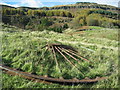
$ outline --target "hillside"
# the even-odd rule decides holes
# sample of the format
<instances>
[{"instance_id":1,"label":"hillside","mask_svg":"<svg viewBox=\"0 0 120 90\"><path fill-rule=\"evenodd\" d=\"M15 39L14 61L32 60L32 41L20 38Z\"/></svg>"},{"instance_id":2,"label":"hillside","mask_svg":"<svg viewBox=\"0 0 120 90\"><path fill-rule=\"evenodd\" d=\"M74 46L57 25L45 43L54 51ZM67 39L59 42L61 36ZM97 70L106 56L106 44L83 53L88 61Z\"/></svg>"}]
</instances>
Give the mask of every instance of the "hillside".
<instances>
[{"instance_id":1,"label":"hillside","mask_svg":"<svg viewBox=\"0 0 120 90\"><path fill-rule=\"evenodd\" d=\"M28 7L21 7L15 8L10 6L2 5L2 21L3 23L12 25L16 26L20 28L31 30L38 30L40 31L46 29L51 31L51 30L53 31L62 33L65 29L70 28L78 29L79 28L82 26L96 26L112 28L120 28L120 20L117 19L120 18L120 14L117 12L119 12L119 8L113 6L107 5L103 5L95 3L85 3L77 2L76 4L64 5L62 5L51 7L34 8ZM37 24L32 24L35 23Z\"/></svg>"},{"instance_id":2,"label":"hillside","mask_svg":"<svg viewBox=\"0 0 120 90\"><path fill-rule=\"evenodd\" d=\"M118 30L116 29L108 29L96 27L90 27L95 29L94 30L84 31L81 32L76 34L76 30L67 30L62 34L53 32L45 31L40 32L38 31L29 31L23 30L19 28L2 24L3 28L0 32L1 36L2 34L2 49L3 47L2 56L3 64L12 68L16 68L17 70L21 70L25 72L27 72L38 75L46 75L50 77L58 78L62 77L65 79L70 79L75 78L82 79L86 77L90 78L103 77L108 77L108 79L106 80L99 81L98 83L90 84L85 84L71 85L73 86L68 85L50 84L36 83L17 76L10 76L4 73L3 74L3 88L21 88L19 87L26 88L36 88L36 85L38 88L49 87L53 88L61 87L66 88L64 87L73 88L118 88L117 68L119 67L117 66L118 60L118 49L117 51L118 43ZM49 43L60 43L64 45L68 45L74 47L80 54L83 57L92 62L91 63L80 59L79 58L79 63L73 59L69 57L68 56L68 55L64 53L65 56L78 67L79 67L80 71L79 71L73 66L65 59L64 60L63 56L58 53L56 53L57 57L56 55L57 61L59 66L56 65L55 59L50 51L46 51L46 48L41 48L48 44ZM81 74L82 71L84 75Z\"/></svg>"},{"instance_id":3,"label":"hillside","mask_svg":"<svg viewBox=\"0 0 120 90\"><path fill-rule=\"evenodd\" d=\"M95 3L91 3L87 2L89 3L85 2L87 3L81 2L77 2L76 4L64 5L60 5L48 8L50 9L48 10L55 9L68 9L66 10L71 9L76 9L74 10L79 9L89 9L87 8L94 9L99 9L106 10L110 10L113 11L111 10L115 11L118 10L119 12L120 8L113 6L100 4Z\"/></svg>"},{"instance_id":4,"label":"hillside","mask_svg":"<svg viewBox=\"0 0 120 90\"><path fill-rule=\"evenodd\" d=\"M36 9L43 10L47 10L60 9L74 9L81 8L81 9L85 8L89 8L94 9L92 8L97 9L110 10L120 10L120 8L114 6L101 4L94 3L86 2L78 2L74 4L64 5L59 5L51 7L44 7L38 8L24 7L19 7L17 8L27 9L31 9L35 10ZM10 6L5 5L0 5L3 7L4 7L15 8Z\"/></svg>"},{"instance_id":5,"label":"hillside","mask_svg":"<svg viewBox=\"0 0 120 90\"><path fill-rule=\"evenodd\" d=\"M120 28L120 13L119 15L120 8L108 5L104 5L95 3L85 2L77 2L76 4L64 5L60 5L52 7L30 8L32 7L19 7L17 8L5 5L0 5L2 9L0 13L2 13L2 21L0 22L0 26L2 26L2 29L0 29L0 36L2 40L2 49L1 53L2 59L2 66L0 63L0 71L2 68L2 87L5 88L91 88L89 89L96 88L119 88L118 81L118 60L119 62L118 53L119 39L118 32ZM49 84L44 83L43 80L49 82ZM53 79L56 81L51 81Z\"/></svg>"}]
</instances>

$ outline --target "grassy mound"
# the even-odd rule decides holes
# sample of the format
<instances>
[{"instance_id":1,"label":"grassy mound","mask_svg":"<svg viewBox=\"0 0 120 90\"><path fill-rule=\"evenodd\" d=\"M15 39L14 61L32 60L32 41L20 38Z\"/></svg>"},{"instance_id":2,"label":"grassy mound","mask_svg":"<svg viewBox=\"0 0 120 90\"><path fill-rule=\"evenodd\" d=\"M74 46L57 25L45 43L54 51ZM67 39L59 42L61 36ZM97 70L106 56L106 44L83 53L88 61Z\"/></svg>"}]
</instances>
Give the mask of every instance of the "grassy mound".
<instances>
[{"instance_id":1,"label":"grassy mound","mask_svg":"<svg viewBox=\"0 0 120 90\"><path fill-rule=\"evenodd\" d=\"M116 76L118 71L117 68L118 68L117 63L118 65L118 54L117 50L118 40L117 42L114 36L112 39L100 37L100 32L104 32L99 30L98 30L94 32L92 31L85 31L85 32L84 36L78 35L71 35L73 36L66 34L59 34L54 32L42 31L44 32L34 31L32 32L28 31L24 31L24 32L20 30L15 32L10 32L10 27L8 31L7 32L7 27L3 27L3 29L0 33L2 36L2 50L3 48L2 54L3 64L5 64L11 67L19 69L22 69L23 71L33 73L39 75L47 75L50 77L58 78L61 77L68 79L76 77L76 78L81 79L86 78L84 77L94 78L98 76L102 77L107 76L112 77L112 80L117 81L117 77L113 79L113 76ZM92 63L87 62L82 60L83 59L79 59L80 63L77 62L67 55L66 56L69 60L75 64L79 69L80 70L78 70L67 61L58 53L56 53L59 66L56 65L55 59L52 54L50 50L46 50L46 48L41 48L44 46L49 43L57 43L71 46L75 48L79 53L79 54L92 62ZM112 35L113 30L103 30L105 31ZM98 32L99 36L98 37L94 34ZM111 82L114 83L116 87L117 86L116 82ZM14 30L14 27L12 27L11 30ZM89 32L88 36L85 34ZM117 32L117 29L113 31ZM81 73L82 71L83 75Z\"/></svg>"}]
</instances>

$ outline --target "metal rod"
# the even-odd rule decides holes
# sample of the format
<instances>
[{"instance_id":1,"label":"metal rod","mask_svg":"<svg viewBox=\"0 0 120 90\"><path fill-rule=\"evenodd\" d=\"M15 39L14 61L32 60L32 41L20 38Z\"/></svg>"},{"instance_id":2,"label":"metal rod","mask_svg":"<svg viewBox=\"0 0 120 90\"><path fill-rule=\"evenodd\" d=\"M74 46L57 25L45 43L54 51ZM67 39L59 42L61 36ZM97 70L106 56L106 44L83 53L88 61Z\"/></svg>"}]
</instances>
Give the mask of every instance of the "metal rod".
<instances>
[{"instance_id":1,"label":"metal rod","mask_svg":"<svg viewBox=\"0 0 120 90\"><path fill-rule=\"evenodd\" d=\"M60 73L61 71L59 67L59 64L58 64L56 56L55 51L52 45L52 51L53 49L54 56L57 66L59 70Z\"/></svg>"},{"instance_id":2,"label":"metal rod","mask_svg":"<svg viewBox=\"0 0 120 90\"><path fill-rule=\"evenodd\" d=\"M77 52L73 52L75 51L68 49L70 50L64 49L67 51L72 54L86 61L90 62L90 61L86 59L79 55L75 54ZM70 52L70 51L71 51L72 52Z\"/></svg>"},{"instance_id":3,"label":"metal rod","mask_svg":"<svg viewBox=\"0 0 120 90\"><path fill-rule=\"evenodd\" d=\"M68 84L66 83L70 84L71 82L71 84L75 83L76 84L83 83L87 84L85 83L91 83L106 79L108 79L108 77L97 77L94 79L86 79L86 78L81 80L73 79L62 79L47 77L38 75L30 74L30 73L17 70L13 69L15 68L9 68L11 67L4 66L0 64L0 70L4 70L5 73L12 75L19 75L19 76L27 79L32 80L39 82L41 82L41 81L45 83L46 82L52 84L52 83L56 83L63 84L61 83L66 84L64 83Z\"/></svg>"},{"instance_id":4,"label":"metal rod","mask_svg":"<svg viewBox=\"0 0 120 90\"><path fill-rule=\"evenodd\" d=\"M80 64L80 61L76 58L70 54L65 51L65 49L63 47L62 49L58 47L58 48L64 51L64 52L75 60L79 62ZM64 49L64 50L63 50L63 49Z\"/></svg>"},{"instance_id":5,"label":"metal rod","mask_svg":"<svg viewBox=\"0 0 120 90\"><path fill-rule=\"evenodd\" d=\"M64 57L64 54L61 52L60 51L55 45L56 50L68 61L71 65L73 65L84 77L84 75L73 63L69 60L68 59L65 55Z\"/></svg>"},{"instance_id":6,"label":"metal rod","mask_svg":"<svg viewBox=\"0 0 120 90\"><path fill-rule=\"evenodd\" d=\"M56 56L55 51L52 45L52 50L54 55L55 61L58 67L58 64Z\"/></svg>"}]
</instances>

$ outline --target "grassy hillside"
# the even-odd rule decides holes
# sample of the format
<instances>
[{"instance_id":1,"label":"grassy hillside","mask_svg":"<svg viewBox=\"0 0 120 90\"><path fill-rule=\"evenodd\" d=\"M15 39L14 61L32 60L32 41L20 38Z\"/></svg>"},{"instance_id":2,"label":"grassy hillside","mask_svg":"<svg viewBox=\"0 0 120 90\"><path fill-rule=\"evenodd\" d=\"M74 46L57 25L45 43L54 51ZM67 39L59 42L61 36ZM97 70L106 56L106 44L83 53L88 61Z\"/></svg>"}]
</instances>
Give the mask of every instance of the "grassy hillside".
<instances>
[{"instance_id":1,"label":"grassy hillside","mask_svg":"<svg viewBox=\"0 0 120 90\"><path fill-rule=\"evenodd\" d=\"M55 84L48 84L38 83L22 78L18 76L11 76L3 72L2 77L3 84L3 88L118 88L118 48L119 42L118 37L118 33L120 26L120 13L119 15L120 8L108 5L104 5L95 3L85 2L78 2L74 4L64 5L60 5L52 7L33 8L29 7L19 7L17 8L5 5L0 5L2 9L0 13L2 13L2 22L0 22L2 28L0 31L0 35L2 38L2 63L12 68L15 68L22 71L27 72L38 75L47 76L54 78L59 78L63 77L65 79L71 79L76 78L81 80L87 77L91 79L98 77L108 77L108 79L100 81L96 83L92 84L65 85ZM55 54L51 50L51 44L59 44L70 46L79 52L73 52L85 58L85 59L77 57L70 52L66 51L67 49L59 47L57 51L54 46ZM47 47L43 48L47 43ZM91 62L87 62L86 59L89 61ZM50 48L47 50L48 46ZM68 60L64 58L65 56ZM73 64L69 63L72 62Z\"/></svg>"},{"instance_id":2,"label":"grassy hillside","mask_svg":"<svg viewBox=\"0 0 120 90\"><path fill-rule=\"evenodd\" d=\"M72 28L74 29L79 28L82 26L98 26L108 28L120 28L120 22L119 17L120 19L120 13L119 15L120 8L108 5L104 5L95 3L83 2L85 3L79 2L75 3L77 4L63 5L62 5L51 7L34 8L26 7L20 7L16 8L5 5L0 5L2 6L2 10L0 11L2 14L2 21L3 23L19 27L19 28L26 29L33 31L41 31L47 29L45 30L53 31L61 33L66 29L68 28Z\"/></svg>"},{"instance_id":3,"label":"grassy hillside","mask_svg":"<svg viewBox=\"0 0 120 90\"><path fill-rule=\"evenodd\" d=\"M82 79L86 77L92 78L99 77L106 77L107 75L108 79L106 80L100 81L94 84L78 84L77 86L73 85L71 86L67 86L55 84L47 85L48 84L37 83L31 82L33 81L26 80L17 76L10 76L4 73L3 74L3 88L53 88L57 88L61 87L66 88L118 88L118 54L118 29L114 29L95 27L89 27L93 29L92 30L84 31L79 31L75 29L69 29L65 30L62 34L60 33L45 30L41 32L39 31L31 31L22 29L15 27L2 24L3 28L0 32L0 35L2 35L2 50L3 48L2 54L3 64L19 69L21 69L24 71L32 73L36 73L38 75L47 75L51 77L60 78L58 77L63 77L67 79L73 78L75 77L79 79ZM44 48L42 49L43 46L47 44L48 43L58 43L71 46L78 50L79 54L81 55L92 62L93 63L85 62L87 61L82 61L82 59L78 59L82 62L79 63L75 61L66 55L69 59L71 61L81 70L79 71L74 67L67 62L60 54L57 54L57 59L59 64L58 68L54 60L52 53ZM82 71L83 75L81 73Z\"/></svg>"}]
</instances>

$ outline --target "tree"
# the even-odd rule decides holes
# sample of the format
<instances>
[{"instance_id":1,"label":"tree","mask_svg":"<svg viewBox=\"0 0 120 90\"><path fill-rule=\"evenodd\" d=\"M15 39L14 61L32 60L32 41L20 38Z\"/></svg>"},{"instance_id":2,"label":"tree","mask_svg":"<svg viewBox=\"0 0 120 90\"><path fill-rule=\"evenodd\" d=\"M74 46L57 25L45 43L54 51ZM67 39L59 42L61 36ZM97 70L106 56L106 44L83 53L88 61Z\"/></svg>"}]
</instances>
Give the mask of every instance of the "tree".
<instances>
[{"instance_id":1,"label":"tree","mask_svg":"<svg viewBox=\"0 0 120 90\"><path fill-rule=\"evenodd\" d=\"M66 16L68 17L72 17L72 14L70 12L66 12Z\"/></svg>"},{"instance_id":2,"label":"tree","mask_svg":"<svg viewBox=\"0 0 120 90\"><path fill-rule=\"evenodd\" d=\"M93 18L89 18L87 21L87 25L90 26L99 26L99 21L98 20Z\"/></svg>"},{"instance_id":3,"label":"tree","mask_svg":"<svg viewBox=\"0 0 120 90\"><path fill-rule=\"evenodd\" d=\"M67 29L69 27L68 24L64 24L63 27L65 29Z\"/></svg>"},{"instance_id":4,"label":"tree","mask_svg":"<svg viewBox=\"0 0 120 90\"><path fill-rule=\"evenodd\" d=\"M31 16L32 16L33 12L32 14L32 10L28 10L27 14Z\"/></svg>"},{"instance_id":5,"label":"tree","mask_svg":"<svg viewBox=\"0 0 120 90\"><path fill-rule=\"evenodd\" d=\"M82 19L81 18L79 22L82 27L84 24L84 20Z\"/></svg>"},{"instance_id":6,"label":"tree","mask_svg":"<svg viewBox=\"0 0 120 90\"><path fill-rule=\"evenodd\" d=\"M8 9L6 9L6 13L5 11L6 15L10 15L10 10Z\"/></svg>"},{"instance_id":7,"label":"tree","mask_svg":"<svg viewBox=\"0 0 120 90\"><path fill-rule=\"evenodd\" d=\"M86 21L88 26L100 26L100 22L101 18L102 18L100 14L89 14L91 15L87 16Z\"/></svg>"},{"instance_id":8,"label":"tree","mask_svg":"<svg viewBox=\"0 0 120 90\"><path fill-rule=\"evenodd\" d=\"M24 11L20 10L19 11L19 15L25 15Z\"/></svg>"},{"instance_id":9,"label":"tree","mask_svg":"<svg viewBox=\"0 0 120 90\"><path fill-rule=\"evenodd\" d=\"M46 16L46 14L43 10L41 13L41 16Z\"/></svg>"},{"instance_id":10,"label":"tree","mask_svg":"<svg viewBox=\"0 0 120 90\"><path fill-rule=\"evenodd\" d=\"M3 9L2 11L2 15L6 15L6 9Z\"/></svg>"},{"instance_id":11,"label":"tree","mask_svg":"<svg viewBox=\"0 0 120 90\"><path fill-rule=\"evenodd\" d=\"M51 21L47 18L42 18L41 20L41 24L45 26L48 26L52 25L52 21Z\"/></svg>"},{"instance_id":12,"label":"tree","mask_svg":"<svg viewBox=\"0 0 120 90\"><path fill-rule=\"evenodd\" d=\"M55 11L54 12L55 17L56 16L60 16L60 12L61 11L57 10Z\"/></svg>"},{"instance_id":13,"label":"tree","mask_svg":"<svg viewBox=\"0 0 120 90\"><path fill-rule=\"evenodd\" d=\"M54 12L52 11L47 11L46 14L46 16L54 16Z\"/></svg>"},{"instance_id":14,"label":"tree","mask_svg":"<svg viewBox=\"0 0 120 90\"><path fill-rule=\"evenodd\" d=\"M66 17L65 13L66 12L62 11L60 12L60 16L65 17Z\"/></svg>"}]
</instances>

